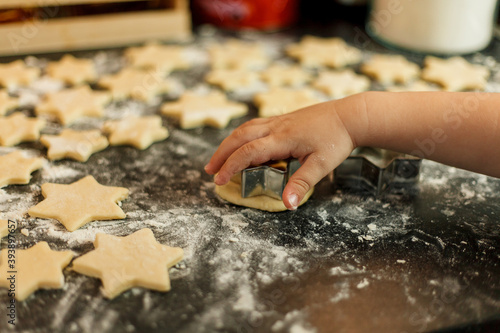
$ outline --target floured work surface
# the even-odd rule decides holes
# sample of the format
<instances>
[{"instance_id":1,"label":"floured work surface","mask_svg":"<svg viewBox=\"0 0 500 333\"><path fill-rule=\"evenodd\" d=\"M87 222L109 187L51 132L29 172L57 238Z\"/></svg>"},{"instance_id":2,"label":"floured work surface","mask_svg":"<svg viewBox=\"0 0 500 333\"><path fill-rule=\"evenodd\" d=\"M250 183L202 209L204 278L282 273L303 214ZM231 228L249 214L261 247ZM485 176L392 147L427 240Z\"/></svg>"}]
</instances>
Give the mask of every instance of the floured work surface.
<instances>
[{"instance_id":1,"label":"floured work surface","mask_svg":"<svg viewBox=\"0 0 500 333\"><path fill-rule=\"evenodd\" d=\"M125 236L143 228L151 228L159 243L182 248L185 254L183 262L169 271L172 288L167 294L138 288L109 301L101 295L99 280L65 270L66 286L61 290L41 290L16 306L17 330L25 332L211 332L215 331L282 332L293 330L304 332L324 332L335 326L347 331L398 332L428 331L473 322L481 322L499 313L500 294L498 256L499 251L500 181L471 173L424 161L417 194L387 195L377 200L356 194L334 193L326 180L320 183L311 199L295 212L269 213L235 206L222 201L215 195L212 178L202 172L203 167L220 142L240 123L258 114L253 106L248 117L234 120L227 129L200 128L185 131L163 118L171 137L142 151L129 147L112 147L91 156L85 164L69 160L55 162L34 173L30 184L0 189L0 219L15 219L19 224L15 235L19 248L25 248L45 239L54 250L72 250L78 256L93 249L92 241L97 233ZM121 207L128 217L122 222L93 222L71 233L56 221L27 219L25 212L43 199L38 188L46 182L69 184L89 174L101 182L130 189L130 197ZM126 101L113 104L107 108L107 114L135 115L154 114L158 110L139 102ZM180 78L186 86L194 85L205 72L195 67ZM0 310L0 332L7 332L6 309ZM0 289L0 302L5 305L9 300L6 289ZM298 40L279 35L267 43ZM31 143L22 145L23 149L41 151L41 146ZM86 122L76 122L74 129L89 128ZM117 52L109 51L105 54L111 64ZM2 154L12 148L0 148ZM3 238L2 249L7 246Z\"/></svg>"}]
</instances>

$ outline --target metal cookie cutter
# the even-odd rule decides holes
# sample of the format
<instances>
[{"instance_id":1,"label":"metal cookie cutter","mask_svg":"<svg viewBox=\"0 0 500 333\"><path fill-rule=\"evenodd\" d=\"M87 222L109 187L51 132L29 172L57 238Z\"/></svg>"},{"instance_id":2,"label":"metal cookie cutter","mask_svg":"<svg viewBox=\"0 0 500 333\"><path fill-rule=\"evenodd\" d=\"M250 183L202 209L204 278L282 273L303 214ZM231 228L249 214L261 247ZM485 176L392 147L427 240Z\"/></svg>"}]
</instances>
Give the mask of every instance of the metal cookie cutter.
<instances>
[{"instance_id":1,"label":"metal cookie cutter","mask_svg":"<svg viewBox=\"0 0 500 333\"><path fill-rule=\"evenodd\" d=\"M244 198L262 195L266 195L281 200L283 191L289 179L301 165L297 159L289 159L289 160L262 165L245 169L241 173L241 196Z\"/></svg>"},{"instance_id":2,"label":"metal cookie cutter","mask_svg":"<svg viewBox=\"0 0 500 333\"><path fill-rule=\"evenodd\" d=\"M413 156L375 148L360 147L354 150L348 158L334 170L334 186L340 188L367 191L378 195L384 192L400 192L411 187L418 181L421 163L421 159Z\"/></svg>"}]
</instances>

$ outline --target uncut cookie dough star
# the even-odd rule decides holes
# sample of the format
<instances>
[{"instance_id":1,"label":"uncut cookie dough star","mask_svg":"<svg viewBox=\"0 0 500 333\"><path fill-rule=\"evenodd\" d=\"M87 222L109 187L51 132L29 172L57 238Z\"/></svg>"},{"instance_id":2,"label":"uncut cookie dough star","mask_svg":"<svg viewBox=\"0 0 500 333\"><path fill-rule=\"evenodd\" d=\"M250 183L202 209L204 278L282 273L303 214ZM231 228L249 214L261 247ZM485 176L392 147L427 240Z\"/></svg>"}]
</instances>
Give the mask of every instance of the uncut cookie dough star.
<instances>
[{"instance_id":1,"label":"uncut cookie dough star","mask_svg":"<svg viewBox=\"0 0 500 333\"><path fill-rule=\"evenodd\" d=\"M269 117L289 113L302 108L315 104L320 103L320 99L314 96L314 92L312 90L305 88L301 89L283 88L274 88L268 92L255 94L254 103L259 107L259 117Z\"/></svg>"},{"instance_id":2,"label":"uncut cookie dough star","mask_svg":"<svg viewBox=\"0 0 500 333\"><path fill-rule=\"evenodd\" d=\"M362 64L360 68L361 72L384 84L389 84L398 83L405 84L413 80L418 77L420 73L420 69L418 65L407 60L404 56L398 55L386 55L378 54L372 56L368 61Z\"/></svg>"},{"instance_id":3,"label":"uncut cookie dough star","mask_svg":"<svg viewBox=\"0 0 500 333\"><path fill-rule=\"evenodd\" d=\"M111 299L134 287L141 287L165 292L171 289L170 281L168 270L182 260L184 251L180 248L166 246L157 242L152 231L148 229L141 229L128 236L120 237L99 233L94 242L95 249L74 260L73 269L79 273L101 279L103 286L102 292L106 298Z\"/></svg>"},{"instance_id":4,"label":"uncut cookie dough star","mask_svg":"<svg viewBox=\"0 0 500 333\"><path fill-rule=\"evenodd\" d=\"M361 51L354 47L349 46L342 38L323 38L311 36L305 36L299 43L291 44L286 47L286 51L288 55L300 61L301 65L308 67L315 67L326 66L334 68L340 68L349 65L359 63L361 60L362 55Z\"/></svg>"},{"instance_id":5,"label":"uncut cookie dough star","mask_svg":"<svg viewBox=\"0 0 500 333\"><path fill-rule=\"evenodd\" d=\"M171 80L163 78L163 75L159 72L151 70L143 70L132 68L126 68L115 74L104 76L99 81L99 85L109 90L114 100L121 100L131 98L147 102L157 95L169 92L175 89L175 84Z\"/></svg>"},{"instance_id":6,"label":"uncut cookie dough star","mask_svg":"<svg viewBox=\"0 0 500 333\"><path fill-rule=\"evenodd\" d=\"M208 73L205 78L206 82L218 86L226 91L232 91L236 90L240 88L247 88L259 82L259 75L254 72L246 70L222 69L216 69Z\"/></svg>"},{"instance_id":7,"label":"uncut cookie dough star","mask_svg":"<svg viewBox=\"0 0 500 333\"><path fill-rule=\"evenodd\" d=\"M222 44L213 44L208 49L211 61L211 65L213 69L253 69L266 67L270 60L266 55L261 45L257 43L252 43L240 41L235 39L232 39Z\"/></svg>"},{"instance_id":8,"label":"uncut cookie dough star","mask_svg":"<svg viewBox=\"0 0 500 333\"><path fill-rule=\"evenodd\" d=\"M82 86L82 87L67 89L52 93L47 94L44 100L35 107L35 111L37 115L49 115L54 116L64 125L68 125L80 118L85 116L92 117L102 117L104 114L104 107L110 100L110 96L108 92L98 91L93 91L87 86Z\"/></svg>"},{"instance_id":9,"label":"uncut cookie dough star","mask_svg":"<svg viewBox=\"0 0 500 333\"><path fill-rule=\"evenodd\" d=\"M274 65L264 70L261 74L261 78L268 84L273 87L280 86L298 86L308 82L312 80L312 75L304 70L299 66L293 65Z\"/></svg>"},{"instance_id":10,"label":"uncut cookie dough star","mask_svg":"<svg viewBox=\"0 0 500 333\"><path fill-rule=\"evenodd\" d=\"M13 146L23 142L37 141L41 131L45 126L45 120L37 118L30 118L19 112L17 112L0 119L0 146Z\"/></svg>"},{"instance_id":11,"label":"uncut cookie dough star","mask_svg":"<svg viewBox=\"0 0 500 333\"><path fill-rule=\"evenodd\" d=\"M161 141L167 138L169 134L167 128L162 126L162 120L160 116L146 116L142 117L129 117L121 120L111 121L107 121L103 126L103 131L109 134L109 141L111 145L131 145L138 149L144 150L150 146L155 142Z\"/></svg>"},{"instance_id":12,"label":"uncut cookie dough star","mask_svg":"<svg viewBox=\"0 0 500 333\"><path fill-rule=\"evenodd\" d=\"M92 82L96 80L97 76L93 61L88 59L78 59L69 54L62 57L60 61L49 63L46 69L48 75L53 78L61 80L70 85L78 85L87 82Z\"/></svg>"},{"instance_id":13,"label":"uncut cookie dough star","mask_svg":"<svg viewBox=\"0 0 500 333\"><path fill-rule=\"evenodd\" d=\"M337 98L357 93L368 90L370 86L370 80L365 76L356 74L355 72L349 69L335 72L326 72L328 71L321 72L317 79L313 82L313 86L333 98Z\"/></svg>"},{"instance_id":14,"label":"uncut cookie dough star","mask_svg":"<svg viewBox=\"0 0 500 333\"><path fill-rule=\"evenodd\" d=\"M16 108L19 106L19 100L18 98L10 97L7 92L8 91L0 90L0 116L4 116L9 110Z\"/></svg>"},{"instance_id":15,"label":"uncut cookie dough star","mask_svg":"<svg viewBox=\"0 0 500 333\"><path fill-rule=\"evenodd\" d=\"M0 156L0 188L12 184L28 184L31 178L31 173L43 167L44 158L26 158L19 150L5 155Z\"/></svg>"},{"instance_id":16,"label":"uncut cookie dough star","mask_svg":"<svg viewBox=\"0 0 500 333\"><path fill-rule=\"evenodd\" d=\"M216 91L212 91L206 94L198 94L191 92L185 92L177 102L169 102L162 105L161 111L163 115L179 118L180 122L180 127L184 129L199 127L206 125L218 128L226 128L231 119L241 117L247 114L248 108L245 104L229 101L223 93Z\"/></svg>"},{"instance_id":17,"label":"uncut cookie dough star","mask_svg":"<svg viewBox=\"0 0 500 333\"><path fill-rule=\"evenodd\" d=\"M90 222L96 220L107 220L122 219L127 216L116 203L127 198L129 192L127 188L105 186L98 183L93 176L87 176L69 185L47 183L42 185L42 194L45 199L35 206L29 209L28 214L33 217L46 218L52 218L57 220L63 224L68 231L73 231Z\"/></svg>"},{"instance_id":18,"label":"uncut cookie dough star","mask_svg":"<svg viewBox=\"0 0 500 333\"><path fill-rule=\"evenodd\" d=\"M489 70L483 66L471 64L461 57L454 57L447 59L442 59L430 56L425 57L425 66L422 72L422 78L427 81L439 84L446 90L449 91L474 90L484 90L486 86L487 80L490 74Z\"/></svg>"},{"instance_id":19,"label":"uncut cookie dough star","mask_svg":"<svg viewBox=\"0 0 500 333\"><path fill-rule=\"evenodd\" d=\"M101 151L107 147L108 147L108 140L103 135L102 137L100 130L77 131L69 129L65 129L58 135L42 135L40 141L44 146L48 148L48 158L51 160L57 160L65 158L70 158L82 162L86 162L92 154Z\"/></svg>"},{"instance_id":20,"label":"uncut cookie dough star","mask_svg":"<svg viewBox=\"0 0 500 333\"><path fill-rule=\"evenodd\" d=\"M125 55L129 62L133 67L151 69L167 74L174 70L180 69L181 70L190 68L192 64L188 61L183 47L179 46L154 44L149 44L141 47L132 47L125 50Z\"/></svg>"},{"instance_id":21,"label":"uncut cookie dough star","mask_svg":"<svg viewBox=\"0 0 500 333\"><path fill-rule=\"evenodd\" d=\"M28 249L22 250L16 249L15 267L11 267L8 261L8 249L2 250L0 254L0 286L9 289L10 285L9 277L14 274L8 272L15 269L15 282L16 288L15 293L15 297L18 301L22 301L38 289L61 289L64 285L64 276L62 270L69 264L73 257L72 251L52 251L47 243L43 241Z\"/></svg>"},{"instance_id":22,"label":"uncut cookie dough star","mask_svg":"<svg viewBox=\"0 0 500 333\"><path fill-rule=\"evenodd\" d=\"M0 85L9 88L15 88L19 86L26 86L30 84L39 77L41 72L39 68L31 67L27 67L23 60L18 60L13 62L5 64L0 64Z\"/></svg>"}]
</instances>

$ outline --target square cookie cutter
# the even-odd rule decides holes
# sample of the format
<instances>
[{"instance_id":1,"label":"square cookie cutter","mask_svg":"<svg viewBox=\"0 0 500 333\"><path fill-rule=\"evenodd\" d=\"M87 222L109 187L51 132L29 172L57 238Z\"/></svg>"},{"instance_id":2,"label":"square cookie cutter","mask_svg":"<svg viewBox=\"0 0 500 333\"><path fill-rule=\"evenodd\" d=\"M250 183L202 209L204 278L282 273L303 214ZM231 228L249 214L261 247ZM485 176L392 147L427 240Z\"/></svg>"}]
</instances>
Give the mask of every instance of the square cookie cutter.
<instances>
[{"instance_id":1,"label":"square cookie cutter","mask_svg":"<svg viewBox=\"0 0 500 333\"><path fill-rule=\"evenodd\" d=\"M244 169L241 173L241 196L244 198L262 195L266 195L273 198L281 200L283 191L290 177L300 168L300 162L296 159L288 159L290 160L275 162L269 162L264 165Z\"/></svg>"},{"instance_id":2,"label":"square cookie cutter","mask_svg":"<svg viewBox=\"0 0 500 333\"><path fill-rule=\"evenodd\" d=\"M400 193L413 187L418 181L420 172L420 168L422 159L406 154L399 153L387 150L365 147L359 147L354 150L349 157L334 170L334 187L350 190L361 191L366 191L378 195L384 192Z\"/></svg>"}]
</instances>

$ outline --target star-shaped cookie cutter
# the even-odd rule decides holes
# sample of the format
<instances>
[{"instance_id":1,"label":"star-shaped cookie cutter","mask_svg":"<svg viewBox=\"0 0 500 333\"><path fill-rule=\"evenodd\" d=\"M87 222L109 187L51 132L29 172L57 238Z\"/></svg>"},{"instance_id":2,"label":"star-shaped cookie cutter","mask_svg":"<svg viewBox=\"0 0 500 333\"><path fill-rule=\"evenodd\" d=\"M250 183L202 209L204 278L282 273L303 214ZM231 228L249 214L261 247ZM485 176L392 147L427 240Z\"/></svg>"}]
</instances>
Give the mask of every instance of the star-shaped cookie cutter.
<instances>
[{"instance_id":1,"label":"star-shaped cookie cutter","mask_svg":"<svg viewBox=\"0 0 500 333\"><path fill-rule=\"evenodd\" d=\"M409 155L381 149L377 149L364 147L361 147L354 150L349 157L334 170L334 187L350 190L358 190L370 192L376 195L386 192L398 193L410 188L418 181L422 159Z\"/></svg>"},{"instance_id":2,"label":"star-shaped cookie cutter","mask_svg":"<svg viewBox=\"0 0 500 333\"><path fill-rule=\"evenodd\" d=\"M300 166L299 160L294 159L290 159L286 161L265 163L265 165L244 169L241 173L241 196L244 198L256 196L260 195L264 195L281 200L283 191L289 179Z\"/></svg>"}]
</instances>

